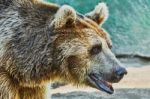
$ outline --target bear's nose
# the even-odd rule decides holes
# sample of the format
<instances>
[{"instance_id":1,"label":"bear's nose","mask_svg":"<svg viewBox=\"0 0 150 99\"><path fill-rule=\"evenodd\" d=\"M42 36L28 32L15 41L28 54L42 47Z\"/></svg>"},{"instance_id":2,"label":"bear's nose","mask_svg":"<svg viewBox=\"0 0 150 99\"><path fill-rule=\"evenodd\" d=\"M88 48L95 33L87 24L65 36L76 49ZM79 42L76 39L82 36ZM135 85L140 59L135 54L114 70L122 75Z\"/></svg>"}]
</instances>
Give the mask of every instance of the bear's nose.
<instances>
[{"instance_id":1,"label":"bear's nose","mask_svg":"<svg viewBox=\"0 0 150 99\"><path fill-rule=\"evenodd\" d=\"M127 70L123 67L117 67L115 71L115 74L121 78L126 74L127 74Z\"/></svg>"},{"instance_id":2,"label":"bear's nose","mask_svg":"<svg viewBox=\"0 0 150 99\"><path fill-rule=\"evenodd\" d=\"M113 75L111 76L110 81L116 83L120 81L124 76L126 73L127 75L127 71L124 67L118 66L119 67L115 67L113 71Z\"/></svg>"}]
</instances>

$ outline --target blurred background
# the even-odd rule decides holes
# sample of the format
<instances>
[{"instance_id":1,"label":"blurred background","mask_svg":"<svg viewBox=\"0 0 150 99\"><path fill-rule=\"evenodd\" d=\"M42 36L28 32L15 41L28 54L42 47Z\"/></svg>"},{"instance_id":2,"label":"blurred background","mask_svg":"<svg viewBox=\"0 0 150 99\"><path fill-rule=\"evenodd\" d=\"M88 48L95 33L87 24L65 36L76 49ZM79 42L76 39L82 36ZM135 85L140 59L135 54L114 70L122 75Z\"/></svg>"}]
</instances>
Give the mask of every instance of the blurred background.
<instances>
[{"instance_id":1,"label":"blurred background","mask_svg":"<svg viewBox=\"0 0 150 99\"><path fill-rule=\"evenodd\" d=\"M76 9L79 12L83 14L93 10L96 5L100 2L104 2L108 5L109 11L109 16L108 20L104 23L102 27L111 35L111 38L113 42L113 51L120 60L121 62L125 64L126 67L133 67L133 68L128 70L132 73L127 74L129 75L124 82L120 84L125 84L125 88L133 88L129 90L122 89L124 90L118 89L120 91L117 91L116 95L108 97L109 96L102 95L102 96L95 93L93 94L79 93L81 92L66 94L61 96L61 94L55 96L56 98L61 99L77 99L76 96L82 96L78 99L88 99L102 99L100 98L107 99L150 99L150 91L149 89L145 90L145 88L149 88L150 88L150 79L147 79L150 74L150 0L48 0L46 1L56 3L60 5L66 4L70 5ZM133 84L130 83L132 80ZM64 97L65 98L60 98L60 97ZM142 75L139 74L144 74ZM128 81L131 80L130 82ZM143 81L144 83L141 82ZM94 95L93 97L91 96Z\"/></svg>"}]
</instances>

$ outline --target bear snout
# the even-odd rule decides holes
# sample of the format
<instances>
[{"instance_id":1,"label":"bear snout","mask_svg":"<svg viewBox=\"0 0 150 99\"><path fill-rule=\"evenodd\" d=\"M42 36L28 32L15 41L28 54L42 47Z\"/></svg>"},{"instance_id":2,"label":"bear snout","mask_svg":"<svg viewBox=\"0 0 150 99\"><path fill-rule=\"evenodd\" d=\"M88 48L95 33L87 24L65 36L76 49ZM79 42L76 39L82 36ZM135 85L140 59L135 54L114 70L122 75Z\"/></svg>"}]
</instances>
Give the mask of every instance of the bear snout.
<instances>
[{"instance_id":1,"label":"bear snout","mask_svg":"<svg viewBox=\"0 0 150 99\"><path fill-rule=\"evenodd\" d=\"M123 67L119 67L117 68L116 68L115 72L117 76L123 76L123 75L127 74L127 70Z\"/></svg>"},{"instance_id":2,"label":"bear snout","mask_svg":"<svg viewBox=\"0 0 150 99\"><path fill-rule=\"evenodd\" d=\"M114 82L119 82L124 76L125 75L127 74L127 70L123 67L119 66L116 68L114 68L113 75L111 78L111 81Z\"/></svg>"}]
</instances>

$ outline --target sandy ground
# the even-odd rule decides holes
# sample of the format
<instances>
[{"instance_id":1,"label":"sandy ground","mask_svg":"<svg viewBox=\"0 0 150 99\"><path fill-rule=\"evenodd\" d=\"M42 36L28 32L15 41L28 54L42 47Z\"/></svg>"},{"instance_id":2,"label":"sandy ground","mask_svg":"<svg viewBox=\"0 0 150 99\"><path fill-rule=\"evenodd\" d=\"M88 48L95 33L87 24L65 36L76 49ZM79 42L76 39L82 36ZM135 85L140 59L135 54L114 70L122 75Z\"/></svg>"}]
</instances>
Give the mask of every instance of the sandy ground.
<instances>
[{"instance_id":1,"label":"sandy ground","mask_svg":"<svg viewBox=\"0 0 150 99\"><path fill-rule=\"evenodd\" d=\"M123 79L123 80L116 84L113 84L115 91L113 95L109 95L101 91L91 88L87 87L81 88L74 87L70 85L68 85L58 88L52 90L52 99L150 99L150 66L143 66L145 67L135 68L128 68L127 67L128 73Z\"/></svg>"}]
</instances>

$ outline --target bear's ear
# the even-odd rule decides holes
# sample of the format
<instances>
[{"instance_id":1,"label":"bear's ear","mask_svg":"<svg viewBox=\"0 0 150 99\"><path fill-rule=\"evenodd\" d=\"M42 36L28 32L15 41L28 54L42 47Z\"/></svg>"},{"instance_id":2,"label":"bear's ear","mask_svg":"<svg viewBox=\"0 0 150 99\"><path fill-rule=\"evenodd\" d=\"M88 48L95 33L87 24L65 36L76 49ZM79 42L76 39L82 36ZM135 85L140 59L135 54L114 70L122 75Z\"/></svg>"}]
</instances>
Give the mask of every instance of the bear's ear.
<instances>
[{"instance_id":1,"label":"bear's ear","mask_svg":"<svg viewBox=\"0 0 150 99\"><path fill-rule=\"evenodd\" d=\"M63 6L59 8L59 9L55 15L55 17L52 22L52 24L54 27L55 28L61 28L65 26L71 26L75 24L75 21L77 17L76 11L71 7L67 5L63 5Z\"/></svg>"},{"instance_id":2,"label":"bear's ear","mask_svg":"<svg viewBox=\"0 0 150 99\"><path fill-rule=\"evenodd\" d=\"M95 8L94 10L86 14L86 16L94 21L98 24L102 25L104 22L105 21L106 21L109 15L109 12L106 4L104 3L99 3Z\"/></svg>"}]
</instances>

